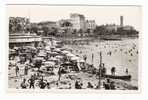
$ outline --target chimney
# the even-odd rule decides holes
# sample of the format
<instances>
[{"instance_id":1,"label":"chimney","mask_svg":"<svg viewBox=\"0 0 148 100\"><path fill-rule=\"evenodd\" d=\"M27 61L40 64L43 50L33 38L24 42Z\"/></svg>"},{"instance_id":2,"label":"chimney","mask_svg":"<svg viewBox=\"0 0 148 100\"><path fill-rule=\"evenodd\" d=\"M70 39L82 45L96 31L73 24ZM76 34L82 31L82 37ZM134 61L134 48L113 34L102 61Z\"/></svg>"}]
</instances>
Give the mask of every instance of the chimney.
<instances>
[{"instance_id":1,"label":"chimney","mask_svg":"<svg viewBox=\"0 0 148 100\"><path fill-rule=\"evenodd\" d=\"M120 26L123 27L123 16L120 16Z\"/></svg>"}]
</instances>

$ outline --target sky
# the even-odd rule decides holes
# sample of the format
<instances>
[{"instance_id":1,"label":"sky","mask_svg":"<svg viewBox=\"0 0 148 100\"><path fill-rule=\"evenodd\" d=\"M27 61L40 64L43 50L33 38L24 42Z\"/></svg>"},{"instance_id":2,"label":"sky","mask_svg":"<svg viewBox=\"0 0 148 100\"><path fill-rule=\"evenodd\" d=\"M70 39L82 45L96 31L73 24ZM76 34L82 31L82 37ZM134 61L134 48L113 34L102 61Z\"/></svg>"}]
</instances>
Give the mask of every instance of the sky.
<instances>
[{"instance_id":1,"label":"sky","mask_svg":"<svg viewBox=\"0 0 148 100\"><path fill-rule=\"evenodd\" d=\"M70 18L70 13L77 13L82 14L89 20L95 20L95 21L97 25L108 24L115 24L119 25L120 23L120 16L122 15L124 18L124 25L130 25L132 26L139 31L141 30L141 23L142 19L141 8L140 6L63 6L45 5L7 5L7 13L8 17L26 17L30 18L31 23L32 22L51 21L57 21L61 19L66 19Z\"/></svg>"}]
</instances>

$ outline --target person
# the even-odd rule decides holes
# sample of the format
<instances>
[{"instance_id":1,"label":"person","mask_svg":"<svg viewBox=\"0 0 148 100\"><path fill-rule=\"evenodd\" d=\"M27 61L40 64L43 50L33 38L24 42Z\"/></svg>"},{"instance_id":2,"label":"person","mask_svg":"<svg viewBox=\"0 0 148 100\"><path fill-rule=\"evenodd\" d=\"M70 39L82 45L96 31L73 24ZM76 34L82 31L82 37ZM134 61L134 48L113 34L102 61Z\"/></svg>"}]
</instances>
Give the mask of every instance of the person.
<instances>
[{"instance_id":1,"label":"person","mask_svg":"<svg viewBox=\"0 0 148 100\"><path fill-rule=\"evenodd\" d=\"M29 85L30 83L29 88L32 88L32 86L34 90L35 87L34 86L35 80L33 75L31 75L31 77L28 81Z\"/></svg>"},{"instance_id":2,"label":"person","mask_svg":"<svg viewBox=\"0 0 148 100\"><path fill-rule=\"evenodd\" d=\"M26 65L24 71L24 75L28 75L28 65Z\"/></svg>"},{"instance_id":3,"label":"person","mask_svg":"<svg viewBox=\"0 0 148 100\"><path fill-rule=\"evenodd\" d=\"M72 87L70 82L69 85L68 89L71 89Z\"/></svg>"},{"instance_id":4,"label":"person","mask_svg":"<svg viewBox=\"0 0 148 100\"><path fill-rule=\"evenodd\" d=\"M62 67L59 67L58 74L59 78L58 79L59 82L61 78L61 73Z\"/></svg>"},{"instance_id":5,"label":"person","mask_svg":"<svg viewBox=\"0 0 148 100\"><path fill-rule=\"evenodd\" d=\"M116 71L115 67L112 67L111 70L111 74L114 75L115 75L115 71Z\"/></svg>"},{"instance_id":6,"label":"person","mask_svg":"<svg viewBox=\"0 0 148 100\"><path fill-rule=\"evenodd\" d=\"M44 89L46 87L46 83L44 82L43 75L42 78L39 83L39 85L40 89Z\"/></svg>"},{"instance_id":7,"label":"person","mask_svg":"<svg viewBox=\"0 0 148 100\"><path fill-rule=\"evenodd\" d=\"M110 50L109 53L110 57L112 54L112 52Z\"/></svg>"},{"instance_id":8,"label":"person","mask_svg":"<svg viewBox=\"0 0 148 100\"><path fill-rule=\"evenodd\" d=\"M104 64L103 62L102 71L102 75L100 76L104 77L106 74L106 69Z\"/></svg>"},{"instance_id":9,"label":"person","mask_svg":"<svg viewBox=\"0 0 148 100\"><path fill-rule=\"evenodd\" d=\"M93 86L89 81L87 87L88 88L93 88Z\"/></svg>"},{"instance_id":10,"label":"person","mask_svg":"<svg viewBox=\"0 0 148 100\"><path fill-rule=\"evenodd\" d=\"M16 64L15 70L16 76L18 76L19 70L19 68Z\"/></svg>"},{"instance_id":11,"label":"person","mask_svg":"<svg viewBox=\"0 0 148 100\"><path fill-rule=\"evenodd\" d=\"M97 85L96 84L96 89L100 89L101 83L99 81Z\"/></svg>"},{"instance_id":12,"label":"person","mask_svg":"<svg viewBox=\"0 0 148 100\"><path fill-rule=\"evenodd\" d=\"M75 88L78 89L79 89L79 84L77 80L76 80L75 84Z\"/></svg>"},{"instance_id":13,"label":"person","mask_svg":"<svg viewBox=\"0 0 148 100\"><path fill-rule=\"evenodd\" d=\"M107 79L107 80L106 84L104 81L103 84L104 88L107 90L111 89L110 88L110 79Z\"/></svg>"},{"instance_id":14,"label":"person","mask_svg":"<svg viewBox=\"0 0 148 100\"><path fill-rule=\"evenodd\" d=\"M46 84L47 89L48 89L52 88L50 87L50 83L48 81Z\"/></svg>"},{"instance_id":15,"label":"person","mask_svg":"<svg viewBox=\"0 0 148 100\"><path fill-rule=\"evenodd\" d=\"M126 68L126 73L128 76L128 68Z\"/></svg>"},{"instance_id":16,"label":"person","mask_svg":"<svg viewBox=\"0 0 148 100\"><path fill-rule=\"evenodd\" d=\"M26 83L26 79L24 77L23 81L20 86L21 86L22 89L27 89L28 84Z\"/></svg>"},{"instance_id":17,"label":"person","mask_svg":"<svg viewBox=\"0 0 148 100\"><path fill-rule=\"evenodd\" d=\"M83 57L85 62L86 62L87 58L87 56L85 54Z\"/></svg>"},{"instance_id":18,"label":"person","mask_svg":"<svg viewBox=\"0 0 148 100\"><path fill-rule=\"evenodd\" d=\"M75 88L78 89L82 89L82 85L84 85L79 81L77 80L75 83Z\"/></svg>"},{"instance_id":19,"label":"person","mask_svg":"<svg viewBox=\"0 0 148 100\"><path fill-rule=\"evenodd\" d=\"M115 85L113 81L110 83L110 88L111 90L115 90Z\"/></svg>"}]
</instances>

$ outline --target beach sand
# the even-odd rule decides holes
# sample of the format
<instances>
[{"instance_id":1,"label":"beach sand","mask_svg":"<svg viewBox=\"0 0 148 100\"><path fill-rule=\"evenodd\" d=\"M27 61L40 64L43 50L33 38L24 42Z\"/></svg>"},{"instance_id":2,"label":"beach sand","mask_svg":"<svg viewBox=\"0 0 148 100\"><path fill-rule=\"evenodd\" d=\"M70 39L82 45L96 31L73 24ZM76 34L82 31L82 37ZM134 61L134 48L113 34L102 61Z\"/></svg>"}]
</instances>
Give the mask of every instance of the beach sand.
<instances>
[{"instance_id":1,"label":"beach sand","mask_svg":"<svg viewBox=\"0 0 148 100\"><path fill-rule=\"evenodd\" d=\"M138 86L138 51L138 39L124 39L120 41L106 41L94 40L94 41L89 43L89 45L65 45L65 48L69 48L73 50L73 53L82 57L85 55L87 56L87 63L92 64L93 64L97 69L100 62L100 58L99 54L101 50L102 53L102 61L107 69L107 74L108 74L112 73L110 71L111 67L116 67L116 74L119 75L126 75L125 70L128 69L128 73L132 75L132 79L133 80L129 81L132 85L137 86ZM94 55L93 60L92 62L92 54ZM107 54L110 52L111 52L111 55Z\"/></svg>"}]
</instances>

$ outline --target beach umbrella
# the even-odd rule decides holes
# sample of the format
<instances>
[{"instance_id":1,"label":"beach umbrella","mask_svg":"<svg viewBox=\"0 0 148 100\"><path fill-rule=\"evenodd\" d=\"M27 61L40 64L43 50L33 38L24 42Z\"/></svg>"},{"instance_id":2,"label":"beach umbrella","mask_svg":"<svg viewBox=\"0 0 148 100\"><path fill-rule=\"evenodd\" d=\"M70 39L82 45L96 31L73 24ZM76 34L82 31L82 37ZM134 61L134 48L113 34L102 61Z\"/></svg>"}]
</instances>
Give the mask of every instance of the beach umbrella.
<instances>
[{"instance_id":1,"label":"beach umbrella","mask_svg":"<svg viewBox=\"0 0 148 100\"><path fill-rule=\"evenodd\" d=\"M45 49L47 50L51 50L49 46L46 46Z\"/></svg>"},{"instance_id":2,"label":"beach umbrella","mask_svg":"<svg viewBox=\"0 0 148 100\"><path fill-rule=\"evenodd\" d=\"M86 62L82 59L78 59L80 60L77 60L77 62L82 62L80 63Z\"/></svg>"},{"instance_id":3,"label":"beach umbrella","mask_svg":"<svg viewBox=\"0 0 148 100\"><path fill-rule=\"evenodd\" d=\"M9 49L9 53L11 54L15 54L17 52L13 49Z\"/></svg>"},{"instance_id":4,"label":"beach umbrella","mask_svg":"<svg viewBox=\"0 0 148 100\"><path fill-rule=\"evenodd\" d=\"M37 57L33 60L44 60L44 58L42 57Z\"/></svg>"},{"instance_id":5,"label":"beach umbrella","mask_svg":"<svg viewBox=\"0 0 148 100\"><path fill-rule=\"evenodd\" d=\"M76 57L72 57L71 60L79 60L81 58L74 56Z\"/></svg>"},{"instance_id":6,"label":"beach umbrella","mask_svg":"<svg viewBox=\"0 0 148 100\"><path fill-rule=\"evenodd\" d=\"M72 57L76 56L75 55L71 53L67 53L69 54L66 54L66 56Z\"/></svg>"},{"instance_id":7,"label":"beach umbrella","mask_svg":"<svg viewBox=\"0 0 148 100\"><path fill-rule=\"evenodd\" d=\"M59 48L55 48L55 51L60 52L61 50Z\"/></svg>"},{"instance_id":8,"label":"beach umbrella","mask_svg":"<svg viewBox=\"0 0 148 100\"><path fill-rule=\"evenodd\" d=\"M37 55L40 57L45 57L46 55L46 53L42 52Z\"/></svg>"},{"instance_id":9,"label":"beach umbrella","mask_svg":"<svg viewBox=\"0 0 148 100\"><path fill-rule=\"evenodd\" d=\"M55 57L53 57L48 60L51 60L55 61L59 60Z\"/></svg>"},{"instance_id":10,"label":"beach umbrella","mask_svg":"<svg viewBox=\"0 0 148 100\"><path fill-rule=\"evenodd\" d=\"M64 62L63 64L60 65L62 66L73 65L73 64L67 61L68 62Z\"/></svg>"},{"instance_id":11,"label":"beach umbrella","mask_svg":"<svg viewBox=\"0 0 148 100\"><path fill-rule=\"evenodd\" d=\"M63 57L64 56L57 55L56 58L62 59Z\"/></svg>"},{"instance_id":12,"label":"beach umbrella","mask_svg":"<svg viewBox=\"0 0 148 100\"><path fill-rule=\"evenodd\" d=\"M46 50L47 53L51 53L51 51L50 50Z\"/></svg>"},{"instance_id":13,"label":"beach umbrella","mask_svg":"<svg viewBox=\"0 0 148 100\"><path fill-rule=\"evenodd\" d=\"M28 49L28 48L31 49L36 50L36 48L32 46L26 46L23 48Z\"/></svg>"},{"instance_id":14,"label":"beach umbrella","mask_svg":"<svg viewBox=\"0 0 148 100\"><path fill-rule=\"evenodd\" d=\"M65 50L63 51L62 52L62 53L67 54L71 52Z\"/></svg>"},{"instance_id":15,"label":"beach umbrella","mask_svg":"<svg viewBox=\"0 0 148 100\"><path fill-rule=\"evenodd\" d=\"M9 49L9 52L15 52L15 50L13 49Z\"/></svg>"},{"instance_id":16,"label":"beach umbrella","mask_svg":"<svg viewBox=\"0 0 148 100\"><path fill-rule=\"evenodd\" d=\"M15 50L18 50L20 48L18 47L14 47Z\"/></svg>"},{"instance_id":17,"label":"beach umbrella","mask_svg":"<svg viewBox=\"0 0 148 100\"><path fill-rule=\"evenodd\" d=\"M54 66L55 64L55 62L53 61L47 61L43 63L48 66L49 65L50 66Z\"/></svg>"}]
</instances>

